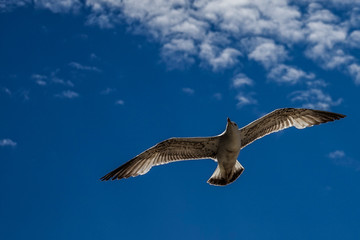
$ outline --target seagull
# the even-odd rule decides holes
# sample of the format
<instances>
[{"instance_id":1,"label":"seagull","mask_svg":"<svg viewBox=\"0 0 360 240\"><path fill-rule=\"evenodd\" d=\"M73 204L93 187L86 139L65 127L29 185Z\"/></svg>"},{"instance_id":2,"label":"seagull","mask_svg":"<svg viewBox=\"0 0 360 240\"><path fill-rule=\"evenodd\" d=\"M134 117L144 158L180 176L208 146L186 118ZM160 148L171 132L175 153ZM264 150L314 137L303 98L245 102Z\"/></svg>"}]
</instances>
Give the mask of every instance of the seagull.
<instances>
[{"instance_id":1,"label":"seagull","mask_svg":"<svg viewBox=\"0 0 360 240\"><path fill-rule=\"evenodd\" d=\"M103 181L127 178L145 174L154 166L166 164L172 162L184 160L209 159L213 159L218 164L214 172L207 182L211 185L224 186L234 182L243 172L244 168L237 159L240 150L256 140L261 138L267 135L293 126L300 129L340 119L346 117L345 115L326 111L298 108L282 108L273 111L262 117L239 129L236 123L227 118L227 123L225 131L219 135L210 137L172 138L163 141L148 149L114 170L105 175L100 179Z\"/></svg>"}]
</instances>

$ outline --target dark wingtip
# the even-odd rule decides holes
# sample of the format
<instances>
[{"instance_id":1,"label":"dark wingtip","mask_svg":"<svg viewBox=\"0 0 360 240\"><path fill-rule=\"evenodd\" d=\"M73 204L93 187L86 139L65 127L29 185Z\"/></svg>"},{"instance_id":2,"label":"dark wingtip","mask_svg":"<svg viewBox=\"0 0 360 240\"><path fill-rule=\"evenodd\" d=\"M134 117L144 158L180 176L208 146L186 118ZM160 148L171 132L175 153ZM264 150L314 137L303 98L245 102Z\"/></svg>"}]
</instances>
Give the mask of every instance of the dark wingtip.
<instances>
[{"instance_id":1,"label":"dark wingtip","mask_svg":"<svg viewBox=\"0 0 360 240\"><path fill-rule=\"evenodd\" d=\"M343 118L348 117L346 115L337 113L333 113L334 115L334 120L339 120Z\"/></svg>"},{"instance_id":2,"label":"dark wingtip","mask_svg":"<svg viewBox=\"0 0 360 240\"><path fill-rule=\"evenodd\" d=\"M101 181L106 181L110 180L112 176L111 177L111 173L109 173L99 179ZM112 180L114 180L113 178Z\"/></svg>"},{"instance_id":3,"label":"dark wingtip","mask_svg":"<svg viewBox=\"0 0 360 240\"><path fill-rule=\"evenodd\" d=\"M331 112L318 110L314 110L316 111L321 115L322 115L327 118L328 118L328 121L340 120L341 119L347 117L346 115L338 113Z\"/></svg>"},{"instance_id":4,"label":"dark wingtip","mask_svg":"<svg viewBox=\"0 0 360 240\"><path fill-rule=\"evenodd\" d=\"M105 176L102 177L98 180L102 181L106 181L109 180L105 178L107 177Z\"/></svg>"}]
</instances>

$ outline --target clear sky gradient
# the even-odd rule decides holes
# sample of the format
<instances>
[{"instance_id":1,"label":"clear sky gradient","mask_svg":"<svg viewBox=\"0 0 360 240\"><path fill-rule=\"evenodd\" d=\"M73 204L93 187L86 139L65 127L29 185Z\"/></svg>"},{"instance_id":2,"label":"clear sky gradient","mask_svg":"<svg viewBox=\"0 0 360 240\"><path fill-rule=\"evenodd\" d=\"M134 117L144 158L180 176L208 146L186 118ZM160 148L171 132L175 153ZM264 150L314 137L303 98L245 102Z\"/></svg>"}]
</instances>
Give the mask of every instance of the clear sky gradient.
<instances>
[{"instance_id":1,"label":"clear sky gradient","mask_svg":"<svg viewBox=\"0 0 360 240\"><path fill-rule=\"evenodd\" d=\"M284 0L228 1L169 1L61 0L13 1L0 1L0 190L0 239L320 239L360 239L360 156L359 152L360 54L360 1L288 1ZM304 107L332 111L348 115L345 119L302 130L290 129L267 136L240 151L239 160L246 169L239 179L226 187L209 186L206 182L216 168L216 163L210 160L179 162L153 168L147 175L118 181L100 182L100 177L160 141L172 137L216 136L224 130L227 116L242 126L275 109L284 107Z\"/></svg>"}]
</instances>

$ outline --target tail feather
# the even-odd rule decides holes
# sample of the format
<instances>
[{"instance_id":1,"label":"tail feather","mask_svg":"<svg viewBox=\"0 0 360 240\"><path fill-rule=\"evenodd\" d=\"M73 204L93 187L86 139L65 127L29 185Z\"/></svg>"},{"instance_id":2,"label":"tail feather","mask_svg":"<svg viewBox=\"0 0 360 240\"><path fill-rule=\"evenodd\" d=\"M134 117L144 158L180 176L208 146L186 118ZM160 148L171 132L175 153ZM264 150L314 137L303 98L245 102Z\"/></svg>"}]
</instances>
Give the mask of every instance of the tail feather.
<instances>
[{"instance_id":1,"label":"tail feather","mask_svg":"<svg viewBox=\"0 0 360 240\"><path fill-rule=\"evenodd\" d=\"M230 172L226 173L225 170L220 169L219 164L217 167L214 172L210 178L207 182L212 185L223 186L224 186L233 182L240 176L244 169L244 168L237 160L234 166Z\"/></svg>"}]
</instances>

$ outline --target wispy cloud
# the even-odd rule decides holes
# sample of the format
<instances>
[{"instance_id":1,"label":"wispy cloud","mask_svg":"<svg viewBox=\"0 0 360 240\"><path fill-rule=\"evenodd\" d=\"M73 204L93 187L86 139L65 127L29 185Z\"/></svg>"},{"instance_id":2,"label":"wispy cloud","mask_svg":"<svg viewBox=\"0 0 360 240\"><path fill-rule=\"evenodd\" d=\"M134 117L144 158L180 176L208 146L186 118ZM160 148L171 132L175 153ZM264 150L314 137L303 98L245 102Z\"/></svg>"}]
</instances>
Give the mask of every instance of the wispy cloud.
<instances>
[{"instance_id":1,"label":"wispy cloud","mask_svg":"<svg viewBox=\"0 0 360 240\"><path fill-rule=\"evenodd\" d=\"M47 76L46 75L36 74L32 74L31 77L32 79L37 80L43 80L47 79Z\"/></svg>"},{"instance_id":2,"label":"wispy cloud","mask_svg":"<svg viewBox=\"0 0 360 240\"><path fill-rule=\"evenodd\" d=\"M340 98L336 100L333 100L331 96L323 91L322 89L316 88L310 88L312 89L296 91L290 94L291 100L293 102L298 102L302 103L302 107L306 108L317 109L330 110L331 107L340 105L343 100Z\"/></svg>"},{"instance_id":3,"label":"wispy cloud","mask_svg":"<svg viewBox=\"0 0 360 240\"><path fill-rule=\"evenodd\" d=\"M78 12L77 11L82 7L82 3L81 0L35 0L34 3L35 3L35 7L40 8L48 9L55 13Z\"/></svg>"},{"instance_id":4,"label":"wispy cloud","mask_svg":"<svg viewBox=\"0 0 360 240\"><path fill-rule=\"evenodd\" d=\"M69 80L65 80L57 76L59 75L60 69L56 69L56 70L47 75L39 74L33 74L32 73L31 78L35 80L36 84L37 84L40 86L45 86L51 83L63 85L69 87L74 87L74 83L73 82Z\"/></svg>"},{"instance_id":5,"label":"wispy cloud","mask_svg":"<svg viewBox=\"0 0 360 240\"><path fill-rule=\"evenodd\" d=\"M13 147L17 146L17 143L10 139L1 139L0 142L0 147L6 147L8 146Z\"/></svg>"},{"instance_id":6,"label":"wispy cloud","mask_svg":"<svg viewBox=\"0 0 360 240\"><path fill-rule=\"evenodd\" d=\"M69 65L70 66L78 70L93 71L97 72L101 72L102 71L98 68L94 66L89 66L81 64L77 62L70 62Z\"/></svg>"},{"instance_id":7,"label":"wispy cloud","mask_svg":"<svg viewBox=\"0 0 360 240\"><path fill-rule=\"evenodd\" d=\"M9 12L13 10L14 8L26 6L28 3L29 5L30 0L7 0L3 1L0 1L0 12Z\"/></svg>"},{"instance_id":8,"label":"wispy cloud","mask_svg":"<svg viewBox=\"0 0 360 240\"><path fill-rule=\"evenodd\" d=\"M196 53L196 49L194 41L190 39L174 39L169 42L164 44L162 51L162 57L168 61L166 62L177 64L181 62L186 63L193 63L194 61L193 55ZM174 65L175 68L178 65Z\"/></svg>"},{"instance_id":9,"label":"wispy cloud","mask_svg":"<svg viewBox=\"0 0 360 240\"><path fill-rule=\"evenodd\" d=\"M192 55L198 55L199 58L203 60L203 65L210 65L214 71L228 68L234 66L238 61L238 57L243 54L239 50L232 47L226 46L226 47L221 45L228 43L226 35L222 35L218 33L209 32L207 35L204 35L202 41L196 49L200 49Z\"/></svg>"},{"instance_id":10,"label":"wispy cloud","mask_svg":"<svg viewBox=\"0 0 360 240\"><path fill-rule=\"evenodd\" d=\"M47 82L42 80L36 80L36 84L40 86L46 86L47 84Z\"/></svg>"},{"instance_id":11,"label":"wispy cloud","mask_svg":"<svg viewBox=\"0 0 360 240\"><path fill-rule=\"evenodd\" d=\"M189 95L193 95L195 92L195 90L191 88L185 87L187 88L182 88L182 91L187 94Z\"/></svg>"},{"instance_id":12,"label":"wispy cloud","mask_svg":"<svg viewBox=\"0 0 360 240\"><path fill-rule=\"evenodd\" d=\"M46 75L36 74L32 74L31 78L35 80L36 84L40 86L46 86L47 84L47 82L45 81L48 77Z\"/></svg>"},{"instance_id":13,"label":"wispy cloud","mask_svg":"<svg viewBox=\"0 0 360 240\"><path fill-rule=\"evenodd\" d=\"M322 67L332 69L349 63L354 57L345 53L343 44L346 39L348 30L346 24L340 22L336 16L328 10L322 8L322 6L318 4L310 4L308 10L308 17L306 25L307 36L306 37L308 47L305 53L308 57L319 63Z\"/></svg>"},{"instance_id":14,"label":"wispy cloud","mask_svg":"<svg viewBox=\"0 0 360 240\"><path fill-rule=\"evenodd\" d=\"M65 80L55 76L52 77L52 82L58 84L70 87L74 87L74 86L73 82L69 80Z\"/></svg>"},{"instance_id":15,"label":"wispy cloud","mask_svg":"<svg viewBox=\"0 0 360 240\"><path fill-rule=\"evenodd\" d=\"M247 94L241 92L237 94L235 98L237 101L237 107L241 108L247 105L252 105L257 104L257 100L253 98L254 93Z\"/></svg>"},{"instance_id":16,"label":"wispy cloud","mask_svg":"<svg viewBox=\"0 0 360 240\"><path fill-rule=\"evenodd\" d=\"M235 88L239 88L245 86L252 86L254 83L254 81L245 75L246 74L241 73L234 76L232 80L232 86Z\"/></svg>"},{"instance_id":17,"label":"wispy cloud","mask_svg":"<svg viewBox=\"0 0 360 240\"><path fill-rule=\"evenodd\" d=\"M117 105L124 105L125 104L124 100L120 100L122 99L118 100L114 103Z\"/></svg>"},{"instance_id":18,"label":"wispy cloud","mask_svg":"<svg viewBox=\"0 0 360 240\"><path fill-rule=\"evenodd\" d=\"M12 95L12 93L10 89L5 87L3 87L2 90L3 92L10 96Z\"/></svg>"},{"instance_id":19,"label":"wispy cloud","mask_svg":"<svg viewBox=\"0 0 360 240\"><path fill-rule=\"evenodd\" d=\"M257 104L257 100L253 97L255 94L255 92L245 92L244 89L246 87L250 87L254 85L254 81L242 73L240 73L234 76L231 83L231 87L232 87L238 90L238 92L235 97L237 104L236 104L238 108L240 108L244 106L249 105Z\"/></svg>"},{"instance_id":20,"label":"wispy cloud","mask_svg":"<svg viewBox=\"0 0 360 240\"><path fill-rule=\"evenodd\" d=\"M315 75L311 73L307 73L302 70L295 67L290 66L282 64L280 64L275 67L271 69L271 70L268 74L268 78L275 82L280 83L296 84L297 83L302 79L311 79L315 78Z\"/></svg>"},{"instance_id":21,"label":"wispy cloud","mask_svg":"<svg viewBox=\"0 0 360 240\"><path fill-rule=\"evenodd\" d=\"M358 30L354 30L356 31L352 31L349 35L347 39L348 42L351 47L356 48L360 48L360 31Z\"/></svg>"},{"instance_id":22,"label":"wispy cloud","mask_svg":"<svg viewBox=\"0 0 360 240\"><path fill-rule=\"evenodd\" d=\"M344 158L345 156L345 152L341 150L335 150L337 151L330 152L328 156L329 158L333 159Z\"/></svg>"},{"instance_id":23,"label":"wispy cloud","mask_svg":"<svg viewBox=\"0 0 360 240\"><path fill-rule=\"evenodd\" d=\"M360 83L360 65L359 65L355 63L354 63L350 65L349 64L348 69L349 73L353 76L356 84L359 85Z\"/></svg>"},{"instance_id":24,"label":"wispy cloud","mask_svg":"<svg viewBox=\"0 0 360 240\"><path fill-rule=\"evenodd\" d=\"M76 92L69 90L65 90L67 91L63 91L60 93L55 95L55 97L62 98L71 99L79 97L79 94Z\"/></svg>"},{"instance_id":25,"label":"wispy cloud","mask_svg":"<svg viewBox=\"0 0 360 240\"><path fill-rule=\"evenodd\" d=\"M332 160L335 165L339 166L352 168L356 171L360 171L360 161L359 161L347 156L343 150L336 150L334 151L329 153L328 156Z\"/></svg>"},{"instance_id":26,"label":"wispy cloud","mask_svg":"<svg viewBox=\"0 0 360 240\"><path fill-rule=\"evenodd\" d=\"M306 85L311 88L320 88L327 87L328 85L328 83L323 80L319 79L313 79L315 80L307 81L306 80Z\"/></svg>"},{"instance_id":27,"label":"wispy cloud","mask_svg":"<svg viewBox=\"0 0 360 240\"><path fill-rule=\"evenodd\" d=\"M0 96L2 92L9 96L9 97L13 97L23 99L25 101L31 100L30 99L30 90L22 88L21 89L13 90L8 89L10 88L4 87L0 89Z\"/></svg>"}]
</instances>

